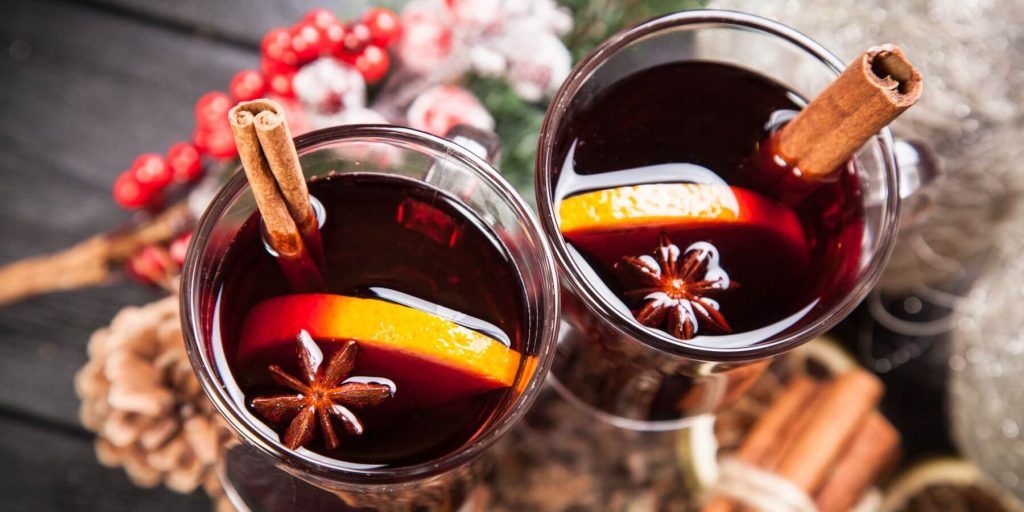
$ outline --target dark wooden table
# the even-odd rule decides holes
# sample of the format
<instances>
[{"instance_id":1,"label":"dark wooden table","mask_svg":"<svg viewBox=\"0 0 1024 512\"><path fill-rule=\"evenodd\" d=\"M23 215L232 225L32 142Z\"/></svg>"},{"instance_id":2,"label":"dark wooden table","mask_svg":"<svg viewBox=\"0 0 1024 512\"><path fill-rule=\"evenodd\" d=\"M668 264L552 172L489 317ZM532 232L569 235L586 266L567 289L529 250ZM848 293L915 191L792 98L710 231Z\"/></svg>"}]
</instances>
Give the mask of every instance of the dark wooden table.
<instances>
[{"instance_id":1,"label":"dark wooden table","mask_svg":"<svg viewBox=\"0 0 1024 512\"><path fill-rule=\"evenodd\" d=\"M60 249L123 222L128 216L110 200L111 183L139 152L164 150L171 143L188 138L193 126L192 105L206 90L225 89L230 78L238 69L257 67L259 37L271 27L293 23L310 7L327 6L343 17L355 16L368 1L289 0L98 0L78 2L47 0L5 0L0 21L0 263ZM151 301L160 294L126 283L36 298L0 310L0 510L25 511L207 510L208 506L202 493L183 497L165 489L147 490L135 488L120 469L107 469L96 463L91 434L82 428L77 418L78 400L73 389L72 376L87 359L85 348L90 332L108 323L119 307Z\"/></svg>"}]
</instances>

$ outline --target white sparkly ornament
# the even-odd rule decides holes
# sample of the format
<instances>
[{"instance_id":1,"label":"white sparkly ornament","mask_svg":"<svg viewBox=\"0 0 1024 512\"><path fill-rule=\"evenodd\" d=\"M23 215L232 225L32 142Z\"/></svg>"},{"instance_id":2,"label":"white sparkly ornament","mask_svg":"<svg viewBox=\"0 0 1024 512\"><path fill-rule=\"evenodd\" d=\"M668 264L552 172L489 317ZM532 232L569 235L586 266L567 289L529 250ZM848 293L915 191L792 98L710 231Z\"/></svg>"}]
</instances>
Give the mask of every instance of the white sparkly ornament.
<instances>
[{"instance_id":1,"label":"white sparkly ornament","mask_svg":"<svg viewBox=\"0 0 1024 512\"><path fill-rule=\"evenodd\" d=\"M350 108L363 108L366 103L366 86L363 77L354 66L331 57L324 57L302 67L293 78L293 85L296 96L307 108L314 119L314 124L318 124L317 119L328 118Z\"/></svg>"},{"instance_id":2,"label":"white sparkly ornament","mask_svg":"<svg viewBox=\"0 0 1024 512\"><path fill-rule=\"evenodd\" d=\"M529 101L538 101L550 94L564 81L571 69L571 56L568 50L554 34L544 30L538 23L530 21L520 21L509 26L503 38L497 46L507 59L507 79L514 91L523 98Z\"/></svg>"},{"instance_id":3,"label":"white sparkly ornament","mask_svg":"<svg viewBox=\"0 0 1024 512\"><path fill-rule=\"evenodd\" d=\"M491 47L481 46L476 46L470 50L470 60L475 71L482 76L489 77L500 77L506 72L507 66L507 60L505 55Z\"/></svg>"},{"instance_id":4,"label":"white sparkly ornament","mask_svg":"<svg viewBox=\"0 0 1024 512\"><path fill-rule=\"evenodd\" d=\"M506 79L517 93L527 100L537 101L552 93L567 75L571 66L571 56L559 37L572 29L572 18L568 11L551 0L415 0L402 9L403 38L397 53L402 67L414 73L420 80L409 81L408 89L418 87L410 97L434 85L450 82L456 77L472 70L483 76Z\"/></svg>"},{"instance_id":5,"label":"white sparkly ornament","mask_svg":"<svg viewBox=\"0 0 1024 512\"><path fill-rule=\"evenodd\" d=\"M450 26L451 18L442 3L436 1L422 0L409 3L401 12L403 32L398 51L401 61L405 67L420 74L427 74L444 63L452 52L453 35Z\"/></svg>"},{"instance_id":6,"label":"white sparkly ornament","mask_svg":"<svg viewBox=\"0 0 1024 512\"><path fill-rule=\"evenodd\" d=\"M478 30L494 30L502 19L502 12L501 5L508 2L492 0L447 0L446 2L451 12L458 23L473 27ZM530 2L520 2L525 4Z\"/></svg>"},{"instance_id":7,"label":"white sparkly ornament","mask_svg":"<svg viewBox=\"0 0 1024 512\"><path fill-rule=\"evenodd\" d=\"M451 85L444 85L435 87L425 92L415 99L408 109L407 118L410 126L442 137L454 126L458 124L465 124L487 130L494 130L494 120L480 102L472 93L460 87Z\"/></svg>"},{"instance_id":8,"label":"white sparkly ornament","mask_svg":"<svg viewBox=\"0 0 1024 512\"><path fill-rule=\"evenodd\" d=\"M527 19L538 23L547 31L559 36L567 35L573 27L573 19L570 11L553 0L532 0L528 1L506 0L502 4L503 18L512 20Z\"/></svg>"}]
</instances>

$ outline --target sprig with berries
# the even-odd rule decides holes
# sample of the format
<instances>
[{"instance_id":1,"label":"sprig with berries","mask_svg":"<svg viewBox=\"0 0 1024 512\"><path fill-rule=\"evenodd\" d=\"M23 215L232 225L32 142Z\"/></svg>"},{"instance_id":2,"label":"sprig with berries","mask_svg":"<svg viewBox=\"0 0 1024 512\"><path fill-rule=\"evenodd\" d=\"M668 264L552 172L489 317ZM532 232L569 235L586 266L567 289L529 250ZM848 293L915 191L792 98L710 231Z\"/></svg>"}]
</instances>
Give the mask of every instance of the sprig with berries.
<instances>
[{"instance_id":1,"label":"sprig with berries","mask_svg":"<svg viewBox=\"0 0 1024 512\"><path fill-rule=\"evenodd\" d=\"M164 154L146 153L139 155L115 180L112 191L115 202L127 210L143 210L151 214L164 209L170 198L182 196L212 168L225 167L238 156L226 113L237 102L269 97L279 101L288 109L298 134L309 129L307 107L296 100L296 77L304 67L319 59L330 59L359 77L361 84L375 84L388 74L391 62L387 49L396 43L401 33L401 23L398 15L387 8L369 9L358 21L345 24L326 9L313 9L292 26L272 29L264 35L261 44L261 56L258 69L242 69L234 75L224 91L210 91L200 97L194 107L195 126L190 140L173 143ZM170 287L181 268L191 232L184 232L172 240L146 245L124 263L127 275L146 284ZM341 95L335 97L335 110L340 110L343 106ZM317 110L331 107L318 104Z\"/></svg>"},{"instance_id":2,"label":"sprig with berries","mask_svg":"<svg viewBox=\"0 0 1024 512\"><path fill-rule=\"evenodd\" d=\"M491 0L412 0L398 13L385 8L371 8L356 20L344 22L327 9L313 9L291 26L272 29L261 40L258 67L238 71L223 90L206 92L194 105L195 127L189 140L174 143L163 153L141 153L113 183L113 200L126 209L139 212L128 229L117 230L119 243L91 243L110 236L100 235L58 254L34 260L72 262L83 270L73 286L87 286L105 280L109 266L125 267L126 273L146 283L171 286L180 269L192 222L199 209L226 169L236 168L237 153L226 115L235 102L268 97L283 105L294 135L316 128L355 123L400 123L441 136L458 123L495 131L504 143L500 170L526 196L532 198L532 171L536 140L548 99L568 73L573 60L620 28L656 14L700 6L702 0L560 0L521 0L495 3ZM57 282L12 290L11 299L73 285ZM161 226L178 226L176 232L163 232L159 238L136 236L157 220ZM4 301L4 288L0 285L0 302ZM19 264L0 269L3 274Z\"/></svg>"},{"instance_id":3,"label":"sprig with berries","mask_svg":"<svg viewBox=\"0 0 1024 512\"><path fill-rule=\"evenodd\" d=\"M138 156L127 170L121 173L114 184L113 195L116 202L127 210L159 206L169 187L176 185L187 186L204 176L203 156L216 160L230 160L237 156L226 113L236 103L270 96L297 111L301 108L295 104L294 78L304 66L319 58L330 57L351 65L368 85L380 81L388 72L390 61L387 49L397 41L401 33L400 19L395 12L384 8L375 8L366 12L359 21L347 24L340 21L327 9L312 9L294 26L271 29L262 39L259 70L243 69L234 75L225 91L210 91L199 98L194 108L196 125L190 142L176 142L164 154L146 153Z\"/></svg>"}]
</instances>

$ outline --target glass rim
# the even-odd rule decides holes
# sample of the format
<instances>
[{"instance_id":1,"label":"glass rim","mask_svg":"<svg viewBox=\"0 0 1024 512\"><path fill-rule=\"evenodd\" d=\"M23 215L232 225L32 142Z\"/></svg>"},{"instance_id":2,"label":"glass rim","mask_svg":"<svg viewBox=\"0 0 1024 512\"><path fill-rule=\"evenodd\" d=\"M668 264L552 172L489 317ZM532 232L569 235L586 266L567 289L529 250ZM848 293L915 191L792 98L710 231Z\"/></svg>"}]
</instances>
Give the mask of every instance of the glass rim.
<instances>
[{"instance_id":1,"label":"glass rim","mask_svg":"<svg viewBox=\"0 0 1024 512\"><path fill-rule=\"evenodd\" d=\"M666 31L686 27L692 29L736 29L762 33L795 46L821 63L837 76L846 67L839 58L824 47L799 31L775 21L755 15L730 10L698 9L660 16L619 32L595 48L576 65L553 97L542 124L535 164L535 187L539 217L553 248L561 273L586 308L597 314L619 333L638 340L655 349L675 355L711 362L734 362L771 357L790 349L827 331L848 315L861 301L879 279L895 243L899 220L899 176L894 154L894 141L890 130L886 127L872 138L880 147L885 170L886 199L878 242L858 283L838 302L802 327L771 342L742 347L714 347L698 345L677 339L664 332L642 326L634 318L613 305L586 277L570 253L558 227L552 197L551 170L555 168L554 142L563 118L580 89L609 58L638 40Z\"/></svg>"},{"instance_id":2,"label":"glass rim","mask_svg":"<svg viewBox=\"0 0 1024 512\"><path fill-rule=\"evenodd\" d=\"M181 319L187 354L203 389L219 413L243 440L285 467L332 481L358 485L363 484L401 483L432 477L458 468L472 461L515 426L539 395L554 357L557 336L560 299L556 266L549 243L532 211L524 199L491 165L469 150L451 141L410 128L391 125L344 125L309 132L294 138L300 156L304 151L314 151L321 145L338 141L387 143L402 142L428 151L432 150L460 163L493 189L512 211L529 236L530 254L537 258L540 265L542 298L536 312L541 320L535 335L538 347L534 372L517 398L507 405L508 413L469 440L464 446L435 459L414 465L380 468L354 468L340 464L330 464L334 460L325 457L311 458L284 447L281 441L270 437L251 427L214 375L215 365L204 346L202 328L195 312L200 310L198 288L205 270L200 265L213 231L227 209L249 185L240 164L221 187L199 220L183 266L180 299Z\"/></svg>"}]
</instances>

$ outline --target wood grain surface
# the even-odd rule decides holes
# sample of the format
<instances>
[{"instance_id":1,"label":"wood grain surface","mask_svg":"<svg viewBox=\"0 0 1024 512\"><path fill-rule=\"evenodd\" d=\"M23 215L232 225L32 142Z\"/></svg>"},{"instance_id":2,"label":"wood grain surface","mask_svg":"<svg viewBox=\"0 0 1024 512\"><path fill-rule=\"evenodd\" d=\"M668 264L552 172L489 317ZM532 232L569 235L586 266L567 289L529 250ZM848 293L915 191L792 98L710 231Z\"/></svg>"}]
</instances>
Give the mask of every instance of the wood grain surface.
<instances>
[{"instance_id":1,"label":"wood grain surface","mask_svg":"<svg viewBox=\"0 0 1024 512\"><path fill-rule=\"evenodd\" d=\"M112 202L109 189L116 176L139 152L162 151L175 141L188 139L194 124L191 105L205 91L225 88L234 71L258 65L258 39L269 27L293 23L312 5L326 5L340 14L359 12L367 2L247 0L107 0L79 3L53 0L7 0L0 21L0 264L59 249L127 221L129 216ZM104 469L95 461L90 434L79 426L72 375L86 360L85 346L91 331L108 323L118 308L155 300L161 293L124 282L99 288L51 295L0 308L0 459L0 496L4 496L3 510L35 511L64 510L207 510L202 493L191 496L134 488L121 470Z\"/></svg>"}]
</instances>

